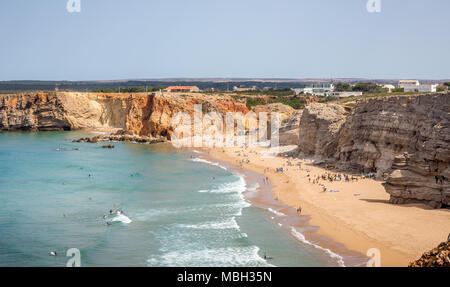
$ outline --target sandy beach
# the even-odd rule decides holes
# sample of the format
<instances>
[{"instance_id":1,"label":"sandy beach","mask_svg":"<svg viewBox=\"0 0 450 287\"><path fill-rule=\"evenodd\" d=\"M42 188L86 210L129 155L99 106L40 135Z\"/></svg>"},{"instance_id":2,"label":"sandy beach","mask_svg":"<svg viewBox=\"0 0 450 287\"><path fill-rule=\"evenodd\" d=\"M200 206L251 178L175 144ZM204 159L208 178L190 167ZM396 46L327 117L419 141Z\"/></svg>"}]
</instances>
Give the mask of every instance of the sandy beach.
<instances>
[{"instance_id":1,"label":"sandy beach","mask_svg":"<svg viewBox=\"0 0 450 287\"><path fill-rule=\"evenodd\" d=\"M315 242L337 253L348 252L343 249L366 255L369 249L375 248L381 251L381 266L407 266L409 262L418 258L425 252L435 247L446 239L450 231L450 210L446 209L434 210L422 204L394 205L389 203L389 195L385 192L381 182L371 179L354 178L348 182L344 180L331 181L320 179L315 183L316 178L330 174L334 176L337 172L314 166L306 160L264 156L266 149L259 147L244 148L240 147L231 148L217 148L208 150L208 156L216 160L227 162L238 168L248 170L267 177L273 186L272 193L273 198L295 212L281 211L292 217L307 217L307 225L319 227L312 232L307 232L303 234L307 240ZM300 216L295 211L299 207L303 208ZM283 168L283 172L277 172L277 168ZM328 241L323 238L330 238L334 243Z\"/></svg>"}]
</instances>

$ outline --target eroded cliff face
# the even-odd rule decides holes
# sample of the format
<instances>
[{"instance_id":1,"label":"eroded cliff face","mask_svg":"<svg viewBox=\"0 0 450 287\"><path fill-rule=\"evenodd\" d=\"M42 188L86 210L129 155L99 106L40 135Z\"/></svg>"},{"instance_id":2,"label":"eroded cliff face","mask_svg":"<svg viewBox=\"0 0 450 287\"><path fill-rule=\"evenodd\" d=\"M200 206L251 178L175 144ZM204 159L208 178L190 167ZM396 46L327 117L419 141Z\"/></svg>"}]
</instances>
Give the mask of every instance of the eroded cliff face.
<instances>
[{"instance_id":1,"label":"eroded cliff face","mask_svg":"<svg viewBox=\"0 0 450 287\"><path fill-rule=\"evenodd\" d=\"M332 146L342 125L346 121L345 110L342 106L335 104L326 104L312 103L305 108L302 114L299 137L299 147L298 151L302 156L311 157L316 157L320 158L328 156L334 152Z\"/></svg>"},{"instance_id":2,"label":"eroded cliff face","mask_svg":"<svg viewBox=\"0 0 450 287\"><path fill-rule=\"evenodd\" d=\"M302 114L302 110L296 110L290 106L279 103L270 103L272 104L254 106L252 110L258 117L261 112L267 112L268 128L267 132L270 134L266 137L270 138L271 117L272 113L278 113L279 117L280 124L279 135L279 144L282 146L298 145L299 137L300 119Z\"/></svg>"},{"instance_id":3,"label":"eroded cliff face","mask_svg":"<svg viewBox=\"0 0 450 287\"><path fill-rule=\"evenodd\" d=\"M282 146L294 146L298 145L299 140L300 122L302 116L303 110L295 110L290 116L282 120L279 133L279 144Z\"/></svg>"},{"instance_id":4,"label":"eroded cliff face","mask_svg":"<svg viewBox=\"0 0 450 287\"><path fill-rule=\"evenodd\" d=\"M70 124L64 115L62 104L58 99L54 93L49 94L40 93L33 95L4 95L0 96L0 128L14 130L18 129L22 130L35 129L39 126L41 130L64 129L70 129Z\"/></svg>"},{"instance_id":5,"label":"eroded cliff face","mask_svg":"<svg viewBox=\"0 0 450 287\"><path fill-rule=\"evenodd\" d=\"M73 93L39 92L40 93L28 94L0 95L0 130L59 130L63 129L67 130L85 128L123 128L126 120L126 116L129 106L126 97L117 98L112 96L103 96Z\"/></svg>"},{"instance_id":6,"label":"eroded cliff face","mask_svg":"<svg viewBox=\"0 0 450 287\"><path fill-rule=\"evenodd\" d=\"M216 111L221 113L230 112L248 112L244 102L240 102L226 96L214 96L199 94L185 94L181 95L167 94L103 94L60 92L41 92L37 93L6 95L0 95L0 130L65 130L86 128L91 129L123 129L127 134L144 136L165 137L170 139L173 129L171 125L173 115L178 112L186 112L192 115L194 110L194 104L202 104L204 112Z\"/></svg>"},{"instance_id":7,"label":"eroded cliff face","mask_svg":"<svg viewBox=\"0 0 450 287\"><path fill-rule=\"evenodd\" d=\"M443 205L450 205L450 171L449 167L450 159L450 94L445 94L422 95L376 98L359 101L351 112L346 116L346 110L337 108L331 105L310 105L305 110L301 121L299 147L299 151L305 154L332 160L336 162L338 167L346 169L354 169L364 172L375 172L378 177L387 176L385 187L391 198L391 203L423 202L437 208Z\"/></svg>"}]
</instances>

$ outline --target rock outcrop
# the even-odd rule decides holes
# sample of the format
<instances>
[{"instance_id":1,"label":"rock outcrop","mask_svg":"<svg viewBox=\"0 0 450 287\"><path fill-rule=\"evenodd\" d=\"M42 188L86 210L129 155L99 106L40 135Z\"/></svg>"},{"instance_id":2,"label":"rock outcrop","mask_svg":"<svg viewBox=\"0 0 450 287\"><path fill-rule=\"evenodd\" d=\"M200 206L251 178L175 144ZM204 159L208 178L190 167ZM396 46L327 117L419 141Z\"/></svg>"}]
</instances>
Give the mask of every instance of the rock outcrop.
<instances>
[{"instance_id":1,"label":"rock outcrop","mask_svg":"<svg viewBox=\"0 0 450 287\"><path fill-rule=\"evenodd\" d=\"M429 251L424 253L419 259L409 264L409 267L450 267L450 233L447 242L442 242L439 246Z\"/></svg>"},{"instance_id":2,"label":"rock outcrop","mask_svg":"<svg viewBox=\"0 0 450 287\"><path fill-rule=\"evenodd\" d=\"M345 110L342 106L335 104L326 104L312 103L303 110L301 121L299 136L299 147L298 151L301 155L309 157L328 157L333 151L332 147L339 131L346 118L345 114L346 114Z\"/></svg>"},{"instance_id":3,"label":"rock outcrop","mask_svg":"<svg viewBox=\"0 0 450 287\"><path fill-rule=\"evenodd\" d=\"M363 172L375 172L378 178L387 177L385 186L386 190L391 196L391 203L424 202L435 208L450 204L450 94L431 94L410 96L382 97L358 101L350 113L346 117L344 109L331 104L312 104L305 109L301 121L299 145L299 152L307 156L314 156L335 161L337 166L344 169L351 169Z\"/></svg>"},{"instance_id":4,"label":"rock outcrop","mask_svg":"<svg viewBox=\"0 0 450 287\"><path fill-rule=\"evenodd\" d=\"M237 101L228 96L204 95L199 93L178 95L174 94L147 93L127 94L104 94L61 92L40 92L34 93L7 95L0 95L0 130L67 130L88 128L89 129L118 129L123 130L128 134L133 135L170 138L173 131L171 124L173 115L178 112L186 112L192 115L194 110L194 104L202 104L204 113L213 111L221 113L230 112L248 112L245 102Z\"/></svg>"},{"instance_id":5,"label":"rock outcrop","mask_svg":"<svg viewBox=\"0 0 450 287\"><path fill-rule=\"evenodd\" d=\"M157 138L147 136L143 136L123 134L113 134L109 135L100 135L92 137L86 137L74 140L72 141L77 143L81 142L86 143L110 142L125 142L144 143L151 144L156 143L160 143L165 141L165 139L161 137ZM111 145L105 145L105 146L109 147Z\"/></svg>"},{"instance_id":6,"label":"rock outcrop","mask_svg":"<svg viewBox=\"0 0 450 287\"><path fill-rule=\"evenodd\" d=\"M281 146L298 145L300 123L300 119L302 114L302 110L296 110L290 106L279 103L273 103L271 104L254 106L252 110L257 116L262 112L266 112L268 116L268 130L270 134L270 122L272 113L278 113L280 122L279 139L279 143Z\"/></svg>"},{"instance_id":7,"label":"rock outcrop","mask_svg":"<svg viewBox=\"0 0 450 287\"><path fill-rule=\"evenodd\" d=\"M299 140L300 122L302 116L303 110L296 110L293 114L283 120L282 120L280 129L279 134L279 144L282 146L298 145Z\"/></svg>"},{"instance_id":8,"label":"rock outcrop","mask_svg":"<svg viewBox=\"0 0 450 287\"><path fill-rule=\"evenodd\" d=\"M5 130L26 130L39 128L41 130L70 129L71 125L69 121L66 117L63 111L63 104L56 95L55 93L39 93L32 95L27 94L21 95L0 95L0 129Z\"/></svg>"}]
</instances>

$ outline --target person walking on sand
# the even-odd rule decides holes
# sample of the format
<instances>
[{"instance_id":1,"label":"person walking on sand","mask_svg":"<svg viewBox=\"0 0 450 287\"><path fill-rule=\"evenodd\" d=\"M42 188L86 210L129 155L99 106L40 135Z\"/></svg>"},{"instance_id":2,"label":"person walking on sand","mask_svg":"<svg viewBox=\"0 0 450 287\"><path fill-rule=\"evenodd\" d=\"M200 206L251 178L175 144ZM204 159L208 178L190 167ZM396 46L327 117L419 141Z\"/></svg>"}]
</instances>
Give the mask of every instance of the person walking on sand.
<instances>
[{"instance_id":1,"label":"person walking on sand","mask_svg":"<svg viewBox=\"0 0 450 287\"><path fill-rule=\"evenodd\" d=\"M300 215L301 215L302 211L302 207L300 205L297 210L297 214Z\"/></svg>"}]
</instances>

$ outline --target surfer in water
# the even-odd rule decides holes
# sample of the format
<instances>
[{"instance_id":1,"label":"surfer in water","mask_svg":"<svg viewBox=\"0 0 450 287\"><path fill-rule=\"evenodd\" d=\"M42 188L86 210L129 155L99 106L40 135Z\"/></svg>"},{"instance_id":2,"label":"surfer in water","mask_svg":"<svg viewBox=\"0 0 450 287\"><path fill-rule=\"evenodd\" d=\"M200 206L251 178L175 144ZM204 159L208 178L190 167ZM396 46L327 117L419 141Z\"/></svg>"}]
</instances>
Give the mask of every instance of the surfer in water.
<instances>
[{"instance_id":1,"label":"surfer in water","mask_svg":"<svg viewBox=\"0 0 450 287\"><path fill-rule=\"evenodd\" d=\"M268 256L267 255L265 251L263 256L264 260L268 260L273 259L272 257Z\"/></svg>"}]
</instances>

